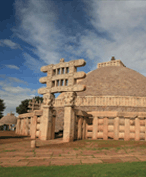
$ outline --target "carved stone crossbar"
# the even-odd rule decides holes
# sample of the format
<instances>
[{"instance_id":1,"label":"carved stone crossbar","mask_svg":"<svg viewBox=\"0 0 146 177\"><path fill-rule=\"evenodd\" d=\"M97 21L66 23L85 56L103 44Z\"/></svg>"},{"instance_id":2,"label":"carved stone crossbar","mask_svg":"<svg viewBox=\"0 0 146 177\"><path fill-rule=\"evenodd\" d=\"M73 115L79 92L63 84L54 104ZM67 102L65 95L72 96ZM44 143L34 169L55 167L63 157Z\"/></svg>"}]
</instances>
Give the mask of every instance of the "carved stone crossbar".
<instances>
[{"instance_id":1,"label":"carved stone crossbar","mask_svg":"<svg viewBox=\"0 0 146 177\"><path fill-rule=\"evenodd\" d=\"M47 72L47 76L45 77L40 78L40 80L39 81L44 84L44 83L48 84L46 88L40 88L38 91L39 94L54 93L63 92L81 91L85 90L85 86L83 85L76 85L76 79L84 78L86 75L86 73L81 71L82 72L77 72L77 67L83 66L86 64L84 60L83 59L75 60L67 62L64 62L64 59L61 59L59 64L54 65L52 64L47 66L43 66L41 69L42 72Z\"/></svg>"},{"instance_id":2,"label":"carved stone crossbar","mask_svg":"<svg viewBox=\"0 0 146 177\"><path fill-rule=\"evenodd\" d=\"M38 103L36 100L37 99L32 99L32 101L29 101L28 109L29 108L32 110L27 110L27 112L33 112L35 110L39 110L41 105L41 103L40 99Z\"/></svg>"}]
</instances>

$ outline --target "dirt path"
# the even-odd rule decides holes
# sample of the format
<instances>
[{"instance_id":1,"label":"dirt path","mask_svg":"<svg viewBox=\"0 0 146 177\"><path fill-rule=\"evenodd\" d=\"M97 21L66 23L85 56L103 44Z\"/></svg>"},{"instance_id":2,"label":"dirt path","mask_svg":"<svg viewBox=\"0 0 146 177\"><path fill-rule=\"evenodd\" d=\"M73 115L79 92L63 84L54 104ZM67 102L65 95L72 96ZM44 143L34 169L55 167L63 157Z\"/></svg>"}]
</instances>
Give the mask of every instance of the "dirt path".
<instances>
[{"instance_id":1,"label":"dirt path","mask_svg":"<svg viewBox=\"0 0 146 177\"><path fill-rule=\"evenodd\" d=\"M0 132L0 166L4 167L9 166L34 166L65 165L69 165L91 163L112 163L125 162L142 161L146 161L146 141L140 141L137 142L133 141L117 141L111 140L107 141L99 140L95 141L91 140L82 140L69 143L63 143L61 138L53 140L41 141L37 140L37 148L33 149L30 148L30 141L31 141L29 137L16 136L14 132Z\"/></svg>"}]
</instances>

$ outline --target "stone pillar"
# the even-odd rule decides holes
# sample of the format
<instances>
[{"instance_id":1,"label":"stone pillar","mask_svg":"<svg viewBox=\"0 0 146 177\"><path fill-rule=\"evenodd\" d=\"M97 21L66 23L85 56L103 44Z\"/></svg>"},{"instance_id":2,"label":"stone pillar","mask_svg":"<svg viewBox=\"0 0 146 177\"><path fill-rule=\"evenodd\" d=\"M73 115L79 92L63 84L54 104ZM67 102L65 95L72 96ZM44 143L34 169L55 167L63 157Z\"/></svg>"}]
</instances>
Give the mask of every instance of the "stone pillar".
<instances>
[{"instance_id":1,"label":"stone pillar","mask_svg":"<svg viewBox=\"0 0 146 177\"><path fill-rule=\"evenodd\" d=\"M76 96L75 92L66 92L65 94L65 98L64 102L65 100L64 115L64 124L63 137L63 141L65 142L69 142L74 140L74 133L75 119L75 115L73 107L74 105L75 96Z\"/></svg>"},{"instance_id":2,"label":"stone pillar","mask_svg":"<svg viewBox=\"0 0 146 177\"><path fill-rule=\"evenodd\" d=\"M21 127L20 134L23 135L23 117L21 120Z\"/></svg>"},{"instance_id":3,"label":"stone pillar","mask_svg":"<svg viewBox=\"0 0 146 177\"><path fill-rule=\"evenodd\" d=\"M135 118L135 141L139 141L140 139L140 125L139 118Z\"/></svg>"},{"instance_id":4,"label":"stone pillar","mask_svg":"<svg viewBox=\"0 0 146 177\"><path fill-rule=\"evenodd\" d=\"M23 121L23 135L26 135L26 118L24 118Z\"/></svg>"},{"instance_id":5,"label":"stone pillar","mask_svg":"<svg viewBox=\"0 0 146 177\"><path fill-rule=\"evenodd\" d=\"M114 120L114 140L118 140L119 138L119 117L116 117Z\"/></svg>"},{"instance_id":6,"label":"stone pillar","mask_svg":"<svg viewBox=\"0 0 146 177\"><path fill-rule=\"evenodd\" d=\"M96 140L97 139L98 125L98 117L96 116L94 117L93 118L93 135L92 139Z\"/></svg>"},{"instance_id":7,"label":"stone pillar","mask_svg":"<svg viewBox=\"0 0 146 177\"><path fill-rule=\"evenodd\" d=\"M78 119L76 115L75 114L75 119L74 132L74 139L77 139L77 136L78 132L77 134L78 124Z\"/></svg>"},{"instance_id":8,"label":"stone pillar","mask_svg":"<svg viewBox=\"0 0 146 177\"><path fill-rule=\"evenodd\" d=\"M33 123L32 119L34 118L32 117L31 116L30 125L30 137L31 135L32 127Z\"/></svg>"},{"instance_id":9,"label":"stone pillar","mask_svg":"<svg viewBox=\"0 0 146 177\"><path fill-rule=\"evenodd\" d=\"M26 118L24 118L23 121L23 134L26 135L26 125L27 127L26 122Z\"/></svg>"},{"instance_id":10,"label":"stone pillar","mask_svg":"<svg viewBox=\"0 0 146 177\"><path fill-rule=\"evenodd\" d=\"M29 135L29 119L27 117L25 121L26 121L26 135Z\"/></svg>"},{"instance_id":11,"label":"stone pillar","mask_svg":"<svg viewBox=\"0 0 146 177\"><path fill-rule=\"evenodd\" d=\"M48 93L44 95L43 106L43 115L41 116L40 123L40 131L39 136L40 140L45 140L52 139L53 135L51 134L53 133L52 130L53 126L52 128L53 110L54 99L55 100L54 94Z\"/></svg>"},{"instance_id":12,"label":"stone pillar","mask_svg":"<svg viewBox=\"0 0 146 177\"><path fill-rule=\"evenodd\" d=\"M87 130L88 124L88 119L86 119L86 134L85 138L88 139L87 137L88 129Z\"/></svg>"},{"instance_id":13,"label":"stone pillar","mask_svg":"<svg viewBox=\"0 0 146 177\"><path fill-rule=\"evenodd\" d=\"M83 123L83 130L82 139L85 139L86 137L86 118L84 116Z\"/></svg>"},{"instance_id":14,"label":"stone pillar","mask_svg":"<svg viewBox=\"0 0 146 177\"><path fill-rule=\"evenodd\" d=\"M125 126L124 130L125 128L124 140L127 141L130 139L130 119L129 118L125 118Z\"/></svg>"},{"instance_id":15,"label":"stone pillar","mask_svg":"<svg viewBox=\"0 0 146 177\"><path fill-rule=\"evenodd\" d=\"M37 116L35 114L32 119L31 133L31 139L35 139L36 138L36 134L37 120Z\"/></svg>"},{"instance_id":16,"label":"stone pillar","mask_svg":"<svg viewBox=\"0 0 146 177\"><path fill-rule=\"evenodd\" d=\"M78 138L76 139L82 139L82 126L83 120L82 116L79 116L78 123Z\"/></svg>"},{"instance_id":17,"label":"stone pillar","mask_svg":"<svg viewBox=\"0 0 146 177\"><path fill-rule=\"evenodd\" d=\"M24 120L23 130L23 134L26 135L27 135L26 128L27 130L27 120L26 119L28 118L24 118L23 122Z\"/></svg>"},{"instance_id":18,"label":"stone pillar","mask_svg":"<svg viewBox=\"0 0 146 177\"><path fill-rule=\"evenodd\" d=\"M20 118L18 118L17 121L16 128L16 132L14 133L19 134L20 134L20 124L21 126Z\"/></svg>"},{"instance_id":19,"label":"stone pillar","mask_svg":"<svg viewBox=\"0 0 146 177\"><path fill-rule=\"evenodd\" d=\"M21 121L21 135L24 135L24 118L22 118Z\"/></svg>"},{"instance_id":20,"label":"stone pillar","mask_svg":"<svg viewBox=\"0 0 146 177\"><path fill-rule=\"evenodd\" d=\"M40 134L39 136L41 140L47 140L52 138L52 117L53 117L52 113L52 109L48 106L44 106L43 109L43 116L41 117L40 128Z\"/></svg>"},{"instance_id":21,"label":"stone pillar","mask_svg":"<svg viewBox=\"0 0 146 177\"><path fill-rule=\"evenodd\" d=\"M72 123L71 128L71 133L74 141L75 137L75 129L76 121L74 108L72 108L72 120L71 125Z\"/></svg>"},{"instance_id":22,"label":"stone pillar","mask_svg":"<svg viewBox=\"0 0 146 177\"><path fill-rule=\"evenodd\" d=\"M21 131L21 119L19 118L17 121L18 121L18 130L17 130L17 134L20 134L20 131ZM19 120L19 121L18 120Z\"/></svg>"},{"instance_id":23,"label":"stone pillar","mask_svg":"<svg viewBox=\"0 0 146 177\"><path fill-rule=\"evenodd\" d=\"M19 123L18 134L21 134L21 122L22 124L20 117L19 120L20 122Z\"/></svg>"},{"instance_id":24,"label":"stone pillar","mask_svg":"<svg viewBox=\"0 0 146 177\"><path fill-rule=\"evenodd\" d=\"M104 117L103 124L103 139L106 140L108 139L108 118L106 117Z\"/></svg>"}]
</instances>

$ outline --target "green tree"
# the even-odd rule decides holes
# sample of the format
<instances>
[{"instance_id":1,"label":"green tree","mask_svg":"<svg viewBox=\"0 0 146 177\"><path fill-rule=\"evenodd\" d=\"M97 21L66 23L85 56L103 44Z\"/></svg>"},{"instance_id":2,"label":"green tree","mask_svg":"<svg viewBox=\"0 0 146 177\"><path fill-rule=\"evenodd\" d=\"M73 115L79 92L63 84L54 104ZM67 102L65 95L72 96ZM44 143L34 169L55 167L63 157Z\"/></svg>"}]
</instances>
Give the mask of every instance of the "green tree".
<instances>
[{"instance_id":1,"label":"green tree","mask_svg":"<svg viewBox=\"0 0 146 177\"><path fill-rule=\"evenodd\" d=\"M16 108L16 112L19 114L27 113L27 110L29 110L28 105L29 105L29 101L33 100L31 99L26 99L20 102L22 103L17 107ZM35 98L38 103L40 99L42 103L43 102L43 98L38 96L35 97Z\"/></svg>"},{"instance_id":2,"label":"green tree","mask_svg":"<svg viewBox=\"0 0 146 177\"><path fill-rule=\"evenodd\" d=\"M43 101L43 97L37 96L35 96L36 101L39 102L40 99L42 103Z\"/></svg>"},{"instance_id":3,"label":"green tree","mask_svg":"<svg viewBox=\"0 0 146 177\"><path fill-rule=\"evenodd\" d=\"M0 120L3 116L3 112L6 107L5 108L5 104L3 100L1 98L0 101Z\"/></svg>"}]
</instances>

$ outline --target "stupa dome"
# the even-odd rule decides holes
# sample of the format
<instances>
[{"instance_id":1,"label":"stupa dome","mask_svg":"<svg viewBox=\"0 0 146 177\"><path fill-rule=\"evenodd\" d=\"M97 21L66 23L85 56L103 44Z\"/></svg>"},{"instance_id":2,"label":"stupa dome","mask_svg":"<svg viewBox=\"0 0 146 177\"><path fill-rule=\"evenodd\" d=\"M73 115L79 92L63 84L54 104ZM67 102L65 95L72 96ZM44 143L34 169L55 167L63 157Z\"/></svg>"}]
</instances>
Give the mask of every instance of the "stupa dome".
<instances>
[{"instance_id":1,"label":"stupa dome","mask_svg":"<svg viewBox=\"0 0 146 177\"><path fill-rule=\"evenodd\" d=\"M142 97L146 97L146 77L139 73L138 72L126 67L125 66L121 61L122 60L115 60L113 56L111 60L111 61L108 62L98 63L98 68L94 70L87 73L85 78L80 80L77 80L77 84L85 85L86 86L86 90L81 92L77 92L77 96L127 96ZM58 99L63 97L65 93L61 93L58 97Z\"/></svg>"},{"instance_id":2,"label":"stupa dome","mask_svg":"<svg viewBox=\"0 0 146 177\"><path fill-rule=\"evenodd\" d=\"M98 69L92 71L82 80L78 83L81 84L86 85L86 90L82 92L78 92L77 95L80 96L131 96L146 97L146 77L139 73L133 70L123 66L105 66L107 67L96 68Z\"/></svg>"}]
</instances>

